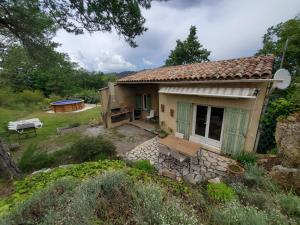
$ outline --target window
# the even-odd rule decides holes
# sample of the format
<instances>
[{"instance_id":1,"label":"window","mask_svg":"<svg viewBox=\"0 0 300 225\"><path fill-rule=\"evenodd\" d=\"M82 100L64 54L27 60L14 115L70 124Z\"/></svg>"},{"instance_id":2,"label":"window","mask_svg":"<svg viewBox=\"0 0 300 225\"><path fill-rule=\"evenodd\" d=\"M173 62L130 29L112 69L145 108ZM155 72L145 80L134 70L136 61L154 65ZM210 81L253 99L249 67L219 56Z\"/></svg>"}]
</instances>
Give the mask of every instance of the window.
<instances>
[{"instance_id":1,"label":"window","mask_svg":"<svg viewBox=\"0 0 300 225\"><path fill-rule=\"evenodd\" d=\"M144 110L147 110L147 99L148 101L147 95L143 95L144 100L143 98L144 101L143 102L144 105L143 106Z\"/></svg>"},{"instance_id":2,"label":"window","mask_svg":"<svg viewBox=\"0 0 300 225\"><path fill-rule=\"evenodd\" d=\"M213 107L209 106L195 105L194 110L193 130L194 140L200 141L199 142L219 147L221 146L222 130L223 124L223 120L224 108Z\"/></svg>"},{"instance_id":3,"label":"window","mask_svg":"<svg viewBox=\"0 0 300 225\"><path fill-rule=\"evenodd\" d=\"M149 111L151 110L151 95L149 94L144 94L143 97L143 109Z\"/></svg>"}]
</instances>

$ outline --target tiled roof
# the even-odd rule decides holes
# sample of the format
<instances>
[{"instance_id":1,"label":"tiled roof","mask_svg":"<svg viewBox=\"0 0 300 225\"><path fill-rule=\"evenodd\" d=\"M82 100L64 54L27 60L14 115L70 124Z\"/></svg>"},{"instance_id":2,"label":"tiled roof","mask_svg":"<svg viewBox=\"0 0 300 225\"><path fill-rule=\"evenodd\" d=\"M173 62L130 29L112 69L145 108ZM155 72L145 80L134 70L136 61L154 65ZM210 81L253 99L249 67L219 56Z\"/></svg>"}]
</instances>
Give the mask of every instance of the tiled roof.
<instances>
[{"instance_id":1,"label":"tiled roof","mask_svg":"<svg viewBox=\"0 0 300 225\"><path fill-rule=\"evenodd\" d=\"M267 55L263 56L250 57L226 60L191 64L185 65L163 67L155 69L141 71L129 76L121 78L117 82L147 82L188 81L223 80L253 79L264 79L271 78L273 66L274 56L272 55Z\"/></svg>"}]
</instances>

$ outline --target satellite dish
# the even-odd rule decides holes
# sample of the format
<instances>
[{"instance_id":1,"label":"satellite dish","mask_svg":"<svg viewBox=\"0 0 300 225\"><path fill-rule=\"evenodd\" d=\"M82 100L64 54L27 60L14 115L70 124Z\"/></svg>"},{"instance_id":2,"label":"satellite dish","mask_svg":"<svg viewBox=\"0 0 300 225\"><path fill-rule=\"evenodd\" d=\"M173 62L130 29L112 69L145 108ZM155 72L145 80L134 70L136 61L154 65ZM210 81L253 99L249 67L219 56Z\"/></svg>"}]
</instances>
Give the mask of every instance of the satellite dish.
<instances>
[{"instance_id":1,"label":"satellite dish","mask_svg":"<svg viewBox=\"0 0 300 225\"><path fill-rule=\"evenodd\" d=\"M291 81L291 76L288 70L284 69L279 69L279 71L278 69L274 75L274 79L277 80L283 80L279 82L277 82L275 86L279 89L283 90L287 88L290 85Z\"/></svg>"}]
</instances>

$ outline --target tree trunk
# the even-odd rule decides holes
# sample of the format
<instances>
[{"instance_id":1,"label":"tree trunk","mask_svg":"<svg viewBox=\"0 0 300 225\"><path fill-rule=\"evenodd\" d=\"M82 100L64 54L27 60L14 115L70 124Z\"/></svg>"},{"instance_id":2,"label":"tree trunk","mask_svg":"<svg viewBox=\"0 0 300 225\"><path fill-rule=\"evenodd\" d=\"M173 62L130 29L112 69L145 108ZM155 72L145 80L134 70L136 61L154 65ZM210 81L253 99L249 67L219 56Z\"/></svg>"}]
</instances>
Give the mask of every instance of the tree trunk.
<instances>
[{"instance_id":1,"label":"tree trunk","mask_svg":"<svg viewBox=\"0 0 300 225\"><path fill-rule=\"evenodd\" d=\"M21 173L14 161L10 155L4 144L2 140L0 138L0 170L7 179L21 178Z\"/></svg>"}]
</instances>

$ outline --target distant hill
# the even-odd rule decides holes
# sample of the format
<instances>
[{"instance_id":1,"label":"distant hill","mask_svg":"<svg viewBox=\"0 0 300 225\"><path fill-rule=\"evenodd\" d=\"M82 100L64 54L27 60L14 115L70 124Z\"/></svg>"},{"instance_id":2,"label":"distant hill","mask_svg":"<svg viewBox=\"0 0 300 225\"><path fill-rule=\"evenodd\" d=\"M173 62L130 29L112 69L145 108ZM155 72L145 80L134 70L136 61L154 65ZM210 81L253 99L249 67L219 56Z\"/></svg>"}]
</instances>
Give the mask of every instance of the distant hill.
<instances>
[{"instance_id":1,"label":"distant hill","mask_svg":"<svg viewBox=\"0 0 300 225\"><path fill-rule=\"evenodd\" d=\"M116 76L119 78L125 77L132 74L136 73L136 71L121 71L123 72L116 73Z\"/></svg>"}]
</instances>

